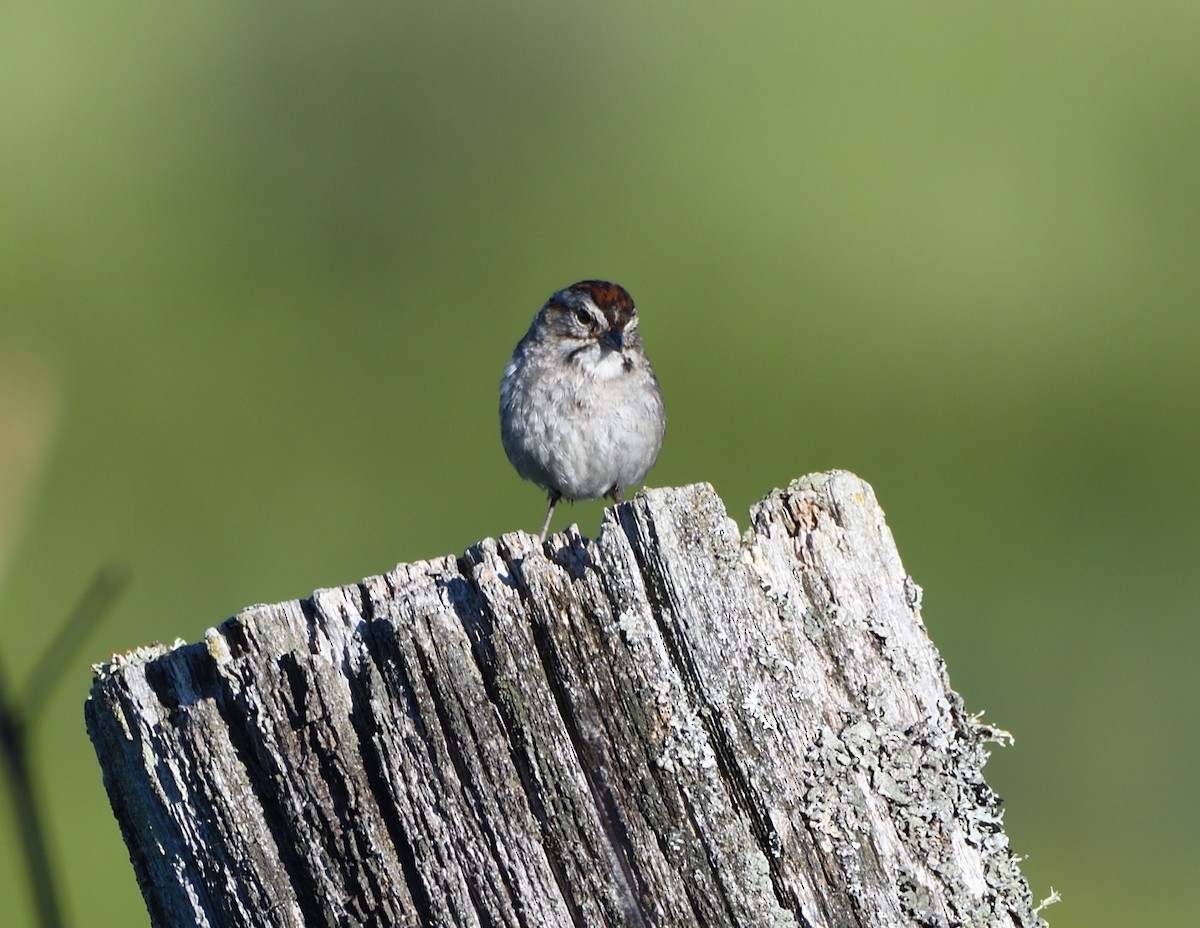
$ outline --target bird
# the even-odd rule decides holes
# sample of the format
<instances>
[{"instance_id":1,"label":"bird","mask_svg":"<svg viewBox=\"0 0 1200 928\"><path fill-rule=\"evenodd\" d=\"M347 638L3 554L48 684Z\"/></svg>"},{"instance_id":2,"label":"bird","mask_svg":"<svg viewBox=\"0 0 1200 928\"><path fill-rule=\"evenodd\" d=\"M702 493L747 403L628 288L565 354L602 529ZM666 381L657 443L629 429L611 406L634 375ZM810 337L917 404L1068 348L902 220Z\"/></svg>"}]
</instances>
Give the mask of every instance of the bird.
<instances>
[{"instance_id":1,"label":"bird","mask_svg":"<svg viewBox=\"0 0 1200 928\"><path fill-rule=\"evenodd\" d=\"M537 313L524 337L518 342L505 369L500 386L500 428L503 447L518 475L548 492L548 504L539 539L545 541L557 502L610 498L616 503L624 501L624 487L641 483L660 455L667 420L661 389L642 343L634 301L622 286L605 280L583 280L553 293Z\"/></svg>"}]
</instances>

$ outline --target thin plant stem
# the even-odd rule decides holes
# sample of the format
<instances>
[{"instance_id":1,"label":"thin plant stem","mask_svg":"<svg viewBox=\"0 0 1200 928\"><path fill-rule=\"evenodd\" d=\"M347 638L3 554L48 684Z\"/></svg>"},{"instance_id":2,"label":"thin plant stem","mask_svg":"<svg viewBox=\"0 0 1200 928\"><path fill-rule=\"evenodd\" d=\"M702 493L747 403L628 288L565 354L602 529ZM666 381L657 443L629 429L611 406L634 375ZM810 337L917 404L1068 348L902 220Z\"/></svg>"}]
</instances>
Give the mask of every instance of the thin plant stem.
<instances>
[{"instance_id":1,"label":"thin plant stem","mask_svg":"<svg viewBox=\"0 0 1200 928\"><path fill-rule=\"evenodd\" d=\"M69 662L109 608L128 581L128 571L109 566L98 573L65 623L35 665L23 698L18 701L10 692L3 665L0 661L0 755L8 772L7 781L17 823L18 837L28 873L34 908L41 928L66 928L43 816L31 763L30 735L40 711L59 682Z\"/></svg>"}]
</instances>

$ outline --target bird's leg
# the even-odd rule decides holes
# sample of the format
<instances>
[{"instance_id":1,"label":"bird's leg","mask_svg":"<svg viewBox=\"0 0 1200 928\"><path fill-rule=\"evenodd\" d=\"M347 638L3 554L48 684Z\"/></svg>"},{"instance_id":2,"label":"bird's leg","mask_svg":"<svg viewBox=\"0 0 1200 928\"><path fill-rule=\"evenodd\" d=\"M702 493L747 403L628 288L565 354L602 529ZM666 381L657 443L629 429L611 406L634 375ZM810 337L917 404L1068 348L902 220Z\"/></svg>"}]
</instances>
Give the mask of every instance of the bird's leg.
<instances>
[{"instance_id":1,"label":"bird's leg","mask_svg":"<svg viewBox=\"0 0 1200 928\"><path fill-rule=\"evenodd\" d=\"M540 540L544 542L548 532L555 507L561 497L561 493L552 489L549 493L549 502L544 521L540 535Z\"/></svg>"},{"instance_id":2,"label":"bird's leg","mask_svg":"<svg viewBox=\"0 0 1200 928\"><path fill-rule=\"evenodd\" d=\"M621 504L624 500L623 488L615 484L608 494L611 497L615 504Z\"/></svg>"}]
</instances>

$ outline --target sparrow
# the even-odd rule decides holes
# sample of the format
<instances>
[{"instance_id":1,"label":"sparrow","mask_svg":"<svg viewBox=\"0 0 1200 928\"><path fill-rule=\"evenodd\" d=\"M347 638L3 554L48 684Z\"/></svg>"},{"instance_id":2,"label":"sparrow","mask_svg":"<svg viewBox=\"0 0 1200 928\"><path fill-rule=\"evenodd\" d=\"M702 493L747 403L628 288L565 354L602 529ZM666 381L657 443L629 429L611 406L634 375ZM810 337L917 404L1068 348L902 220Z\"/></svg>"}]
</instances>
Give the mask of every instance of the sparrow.
<instances>
[{"instance_id":1,"label":"sparrow","mask_svg":"<svg viewBox=\"0 0 1200 928\"><path fill-rule=\"evenodd\" d=\"M545 540L557 502L609 498L618 503L623 502L624 487L640 483L658 458L667 422L660 387L642 344L634 301L623 287L603 280L585 280L553 293L539 311L523 338L517 343L500 383L500 430L505 453L520 476L547 491L548 505L539 538Z\"/></svg>"}]
</instances>

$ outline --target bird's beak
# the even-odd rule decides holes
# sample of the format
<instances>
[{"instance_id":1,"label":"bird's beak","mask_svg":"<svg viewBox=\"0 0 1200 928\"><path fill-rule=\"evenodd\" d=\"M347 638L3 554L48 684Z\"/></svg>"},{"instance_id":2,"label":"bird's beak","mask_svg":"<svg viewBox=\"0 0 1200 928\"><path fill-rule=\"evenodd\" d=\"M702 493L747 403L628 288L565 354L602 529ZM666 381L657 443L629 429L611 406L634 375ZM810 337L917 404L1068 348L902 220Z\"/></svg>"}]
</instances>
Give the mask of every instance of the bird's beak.
<instances>
[{"instance_id":1,"label":"bird's beak","mask_svg":"<svg viewBox=\"0 0 1200 928\"><path fill-rule=\"evenodd\" d=\"M625 335L623 330L613 327L608 330L601 338L601 344L614 351L620 352L623 347Z\"/></svg>"}]
</instances>

